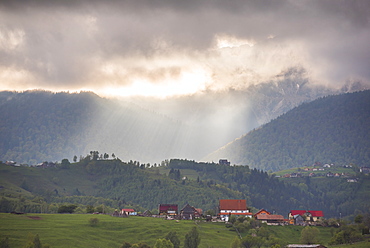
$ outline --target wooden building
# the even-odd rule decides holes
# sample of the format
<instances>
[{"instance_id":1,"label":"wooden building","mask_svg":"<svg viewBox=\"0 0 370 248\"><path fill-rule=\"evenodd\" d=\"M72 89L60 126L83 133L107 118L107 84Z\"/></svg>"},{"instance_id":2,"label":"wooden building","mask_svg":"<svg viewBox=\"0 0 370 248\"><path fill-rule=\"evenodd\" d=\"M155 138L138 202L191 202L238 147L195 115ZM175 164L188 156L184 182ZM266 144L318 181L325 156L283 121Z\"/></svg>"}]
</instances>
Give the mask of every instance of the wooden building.
<instances>
[{"instance_id":1,"label":"wooden building","mask_svg":"<svg viewBox=\"0 0 370 248\"><path fill-rule=\"evenodd\" d=\"M163 215L170 216L174 217L178 215L178 205L176 204L159 204L158 211L159 209L159 215Z\"/></svg>"},{"instance_id":2,"label":"wooden building","mask_svg":"<svg viewBox=\"0 0 370 248\"><path fill-rule=\"evenodd\" d=\"M190 220L201 217L201 212L199 212L199 209L194 208L196 207L191 206L188 204L186 204L180 211L180 217L181 219Z\"/></svg>"},{"instance_id":3,"label":"wooden building","mask_svg":"<svg viewBox=\"0 0 370 248\"><path fill-rule=\"evenodd\" d=\"M247 207L246 200L231 199L221 199L223 200L219 200L219 215L222 221L229 221L230 216L233 215L238 217L239 216L252 217L253 214L248 211Z\"/></svg>"},{"instance_id":4,"label":"wooden building","mask_svg":"<svg viewBox=\"0 0 370 248\"><path fill-rule=\"evenodd\" d=\"M322 219L324 215L323 212L324 211L314 210L291 210L288 215L289 221L290 224L301 225L301 218L307 224L313 224L316 222L317 222Z\"/></svg>"}]
</instances>

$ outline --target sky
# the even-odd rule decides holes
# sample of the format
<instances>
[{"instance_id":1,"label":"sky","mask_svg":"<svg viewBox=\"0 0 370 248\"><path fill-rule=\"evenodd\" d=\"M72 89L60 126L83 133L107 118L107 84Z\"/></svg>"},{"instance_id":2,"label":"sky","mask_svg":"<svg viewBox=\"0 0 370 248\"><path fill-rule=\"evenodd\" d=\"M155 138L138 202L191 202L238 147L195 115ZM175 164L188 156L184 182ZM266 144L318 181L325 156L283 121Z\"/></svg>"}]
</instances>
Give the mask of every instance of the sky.
<instances>
[{"instance_id":1,"label":"sky","mask_svg":"<svg viewBox=\"0 0 370 248\"><path fill-rule=\"evenodd\" d=\"M290 68L303 68L312 83L339 87L346 82L358 81L370 83L370 1L333 0L329 1L263 0L256 1L238 0L225 1L215 0L195 0L179 1L171 0L101 1L79 1L65 0L43 1L32 0L24 1L13 1L1 0L0 5L0 90L17 90L42 89L56 91L92 91L102 96L145 96L162 97L193 94L201 92L245 89L249 86L273 80L279 75Z\"/></svg>"}]
</instances>

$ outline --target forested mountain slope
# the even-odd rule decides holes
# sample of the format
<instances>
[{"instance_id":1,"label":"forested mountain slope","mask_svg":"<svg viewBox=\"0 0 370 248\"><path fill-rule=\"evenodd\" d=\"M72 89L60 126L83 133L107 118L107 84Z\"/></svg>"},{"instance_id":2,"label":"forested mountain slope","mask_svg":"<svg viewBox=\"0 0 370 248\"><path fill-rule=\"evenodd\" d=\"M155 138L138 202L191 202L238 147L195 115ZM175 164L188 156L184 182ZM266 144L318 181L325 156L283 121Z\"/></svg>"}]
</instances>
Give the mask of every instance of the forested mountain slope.
<instances>
[{"instance_id":1,"label":"forested mountain slope","mask_svg":"<svg viewBox=\"0 0 370 248\"><path fill-rule=\"evenodd\" d=\"M254 211L263 208L286 216L291 209L312 209L324 211L326 218L336 217L340 211L343 217L353 215L355 211L366 212L369 206L370 181L368 176L359 175L358 183L348 183L344 178L299 178L283 181L273 175L269 175L265 172L245 166L231 166L175 159L164 162L162 166L149 168L145 165L135 161L123 162L118 159L108 160L93 160L89 155L79 162L70 164L65 162L52 168L30 167L17 167L0 164L0 212L7 212L15 211L24 212L56 212L59 206L63 204L76 204L82 209L89 205L96 207L103 205L112 209L117 209L132 206L141 211L148 209L155 211L160 203L168 203L177 204L181 207L188 203L205 211L217 209L219 199L246 199L249 207ZM187 173L191 173L196 178L183 178Z\"/></svg>"},{"instance_id":2,"label":"forested mountain slope","mask_svg":"<svg viewBox=\"0 0 370 248\"><path fill-rule=\"evenodd\" d=\"M64 158L71 158L96 150L104 150L110 153L114 153L122 159L154 163L170 158L184 158L198 160L216 149L303 102L309 101L318 97L345 91L350 91L362 85L350 85L337 91L329 88L310 85L299 70L291 70L281 75L274 81L253 85L244 90L231 90L224 92L215 92L163 99L158 99L138 97L117 99L103 98L91 92L71 93L64 92L54 93L46 91L0 92L0 155L0 161L14 161L18 163L35 164L46 161L59 161Z\"/></svg>"},{"instance_id":3,"label":"forested mountain slope","mask_svg":"<svg viewBox=\"0 0 370 248\"><path fill-rule=\"evenodd\" d=\"M55 94L43 91L16 93L12 92L1 92L0 99L0 111L2 118L0 125L0 152L2 161L11 160L20 163L29 163L34 164L45 161L50 161L63 158L67 155L76 153L81 155L84 148L87 133L85 132L86 128L91 122L95 113L99 108L96 102L96 95L89 93L73 94L63 93Z\"/></svg>"},{"instance_id":4,"label":"forested mountain slope","mask_svg":"<svg viewBox=\"0 0 370 248\"><path fill-rule=\"evenodd\" d=\"M370 162L370 90L325 97L309 103L305 103L291 110L272 121L236 140L206 157L205 160L216 161L220 158L228 158L233 164L244 164L256 168L275 171L305 165L311 165L316 162L341 164L343 165L352 163L361 166L368 166Z\"/></svg>"},{"instance_id":5,"label":"forested mountain slope","mask_svg":"<svg viewBox=\"0 0 370 248\"><path fill-rule=\"evenodd\" d=\"M102 98L90 92L84 92L77 94L63 93L53 93L45 91L28 91L23 93L7 92L0 92L0 113L2 117L0 124L0 161L14 161L18 163L36 164L45 161L60 161L64 158L72 159L76 155L86 154L92 150L104 150L129 159L139 159L150 160L150 159L170 156L177 152L181 154L181 144L186 142L188 131L188 127L176 121L149 111L127 102Z\"/></svg>"}]
</instances>

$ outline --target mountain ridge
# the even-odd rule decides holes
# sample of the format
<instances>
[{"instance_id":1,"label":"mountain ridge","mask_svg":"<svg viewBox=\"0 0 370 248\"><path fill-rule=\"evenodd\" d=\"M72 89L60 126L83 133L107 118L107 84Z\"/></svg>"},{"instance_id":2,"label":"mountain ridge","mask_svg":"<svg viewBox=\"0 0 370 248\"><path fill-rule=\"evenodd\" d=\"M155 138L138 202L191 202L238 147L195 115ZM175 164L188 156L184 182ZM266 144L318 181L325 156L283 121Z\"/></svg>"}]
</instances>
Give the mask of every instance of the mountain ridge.
<instances>
[{"instance_id":1,"label":"mountain ridge","mask_svg":"<svg viewBox=\"0 0 370 248\"><path fill-rule=\"evenodd\" d=\"M235 164L245 164L255 168L275 171L305 165L310 165L318 161L325 163L339 163L346 164L353 163L363 167L368 164L370 160L368 150L370 146L369 142L370 128L370 90L324 97L301 105L239 138L204 158L205 161L211 161L221 157L230 159Z\"/></svg>"},{"instance_id":2,"label":"mountain ridge","mask_svg":"<svg viewBox=\"0 0 370 248\"><path fill-rule=\"evenodd\" d=\"M227 143L302 103L336 92L350 91L363 85L349 85L339 90L310 85L299 70L292 70L276 77L275 81L253 85L244 90L230 90L223 92L215 92L163 99L137 98L113 99L103 98L91 92L72 93L64 92L53 93L48 91L0 92L0 115L4 117L0 125L0 159L14 161L20 163L35 164L46 161L60 161L64 158L70 158L96 150L106 150L122 158L154 163L170 158L185 158L198 160Z\"/></svg>"}]
</instances>

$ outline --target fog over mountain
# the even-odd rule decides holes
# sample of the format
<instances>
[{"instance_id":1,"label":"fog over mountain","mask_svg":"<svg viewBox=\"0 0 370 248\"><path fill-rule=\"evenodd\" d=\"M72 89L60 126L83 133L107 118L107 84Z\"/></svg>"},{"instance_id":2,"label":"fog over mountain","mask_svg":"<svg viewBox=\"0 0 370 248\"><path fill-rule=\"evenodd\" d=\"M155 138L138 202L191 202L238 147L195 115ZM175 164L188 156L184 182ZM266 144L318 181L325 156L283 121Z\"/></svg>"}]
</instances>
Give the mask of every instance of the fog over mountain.
<instances>
[{"instance_id":1,"label":"fog over mountain","mask_svg":"<svg viewBox=\"0 0 370 248\"><path fill-rule=\"evenodd\" d=\"M296 80L291 81L287 78L278 82L271 82L252 87L247 91L215 92L203 95L184 96L159 100L151 98L111 99L102 98L92 93L55 93L43 91L27 91L23 93L9 92L0 92L0 115L6 117L0 124L0 156L2 161L11 160L21 163L33 164L45 161L61 161L64 157L72 160L73 156L85 156L92 151L113 154L122 159L154 164L170 158L182 158L198 160L251 130L282 114L303 102L310 101L318 97L339 92L331 89L317 86L312 87L307 83L297 84ZM359 84L343 88L340 92L346 92L364 87Z\"/></svg>"}]
</instances>

